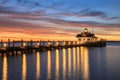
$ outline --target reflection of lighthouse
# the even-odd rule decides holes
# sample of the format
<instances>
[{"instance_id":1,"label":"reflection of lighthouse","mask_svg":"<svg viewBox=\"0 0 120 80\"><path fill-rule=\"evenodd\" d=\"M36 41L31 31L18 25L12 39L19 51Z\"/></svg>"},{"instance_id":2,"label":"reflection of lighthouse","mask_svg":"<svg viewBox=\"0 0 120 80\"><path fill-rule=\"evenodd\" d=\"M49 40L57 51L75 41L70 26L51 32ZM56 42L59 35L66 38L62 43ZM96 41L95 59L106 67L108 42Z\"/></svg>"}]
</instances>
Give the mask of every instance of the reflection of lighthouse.
<instances>
[{"instance_id":1,"label":"reflection of lighthouse","mask_svg":"<svg viewBox=\"0 0 120 80\"><path fill-rule=\"evenodd\" d=\"M86 47L82 47L80 48L81 50L81 68L83 76L82 74L83 78L83 80L88 80L89 78L89 62L88 55L89 57L88 53L88 49Z\"/></svg>"}]
</instances>

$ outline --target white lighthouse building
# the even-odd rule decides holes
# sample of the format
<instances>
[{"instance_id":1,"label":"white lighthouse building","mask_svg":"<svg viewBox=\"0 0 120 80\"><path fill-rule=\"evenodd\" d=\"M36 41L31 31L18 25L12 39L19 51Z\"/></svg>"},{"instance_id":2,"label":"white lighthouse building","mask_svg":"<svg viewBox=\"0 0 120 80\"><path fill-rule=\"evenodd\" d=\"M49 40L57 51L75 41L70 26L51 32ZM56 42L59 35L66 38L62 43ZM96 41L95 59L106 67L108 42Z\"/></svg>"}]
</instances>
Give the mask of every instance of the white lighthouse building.
<instances>
[{"instance_id":1,"label":"white lighthouse building","mask_svg":"<svg viewBox=\"0 0 120 80\"><path fill-rule=\"evenodd\" d=\"M94 33L89 32L87 28L85 28L84 31L79 34L77 34L76 38L77 36L78 40L81 44L84 43L93 42L91 43L95 42L100 41L103 39L96 37Z\"/></svg>"}]
</instances>

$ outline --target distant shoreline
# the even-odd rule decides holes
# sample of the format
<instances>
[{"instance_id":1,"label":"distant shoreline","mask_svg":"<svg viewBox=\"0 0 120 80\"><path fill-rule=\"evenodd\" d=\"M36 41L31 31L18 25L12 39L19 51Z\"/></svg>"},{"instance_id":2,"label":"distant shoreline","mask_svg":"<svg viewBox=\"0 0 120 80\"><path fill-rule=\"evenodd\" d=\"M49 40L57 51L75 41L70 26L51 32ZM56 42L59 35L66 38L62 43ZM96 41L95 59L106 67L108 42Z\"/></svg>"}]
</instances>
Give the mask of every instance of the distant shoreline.
<instances>
[{"instance_id":1,"label":"distant shoreline","mask_svg":"<svg viewBox=\"0 0 120 80\"><path fill-rule=\"evenodd\" d=\"M120 42L120 41L106 41L109 42Z\"/></svg>"}]
</instances>

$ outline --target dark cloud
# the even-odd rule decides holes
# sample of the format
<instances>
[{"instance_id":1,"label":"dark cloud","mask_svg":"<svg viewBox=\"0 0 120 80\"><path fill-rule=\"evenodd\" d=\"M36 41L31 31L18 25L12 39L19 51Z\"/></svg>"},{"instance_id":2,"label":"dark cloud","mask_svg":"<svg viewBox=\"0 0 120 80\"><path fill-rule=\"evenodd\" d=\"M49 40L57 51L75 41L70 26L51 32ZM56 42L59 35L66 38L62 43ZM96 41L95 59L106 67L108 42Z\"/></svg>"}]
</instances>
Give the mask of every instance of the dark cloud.
<instances>
[{"instance_id":1,"label":"dark cloud","mask_svg":"<svg viewBox=\"0 0 120 80\"><path fill-rule=\"evenodd\" d=\"M13 13L18 14L31 14L27 12L29 11L27 10L25 10L25 11L21 9L18 8L18 10L14 8L16 6L6 7L0 6L0 13L9 14L15 14Z\"/></svg>"},{"instance_id":2,"label":"dark cloud","mask_svg":"<svg viewBox=\"0 0 120 80\"><path fill-rule=\"evenodd\" d=\"M91 12L87 12L83 13L83 15L88 16L95 16L106 17L106 13L105 12L97 11L89 11Z\"/></svg>"},{"instance_id":3,"label":"dark cloud","mask_svg":"<svg viewBox=\"0 0 120 80\"><path fill-rule=\"evenodd\" d=\"M97 17L98 17L105 20L111 20L120 19L120 18L115 16L113 17L109 16L106 12L100 11L88 11L90 12L85 12L81 15L84 16Z\"/></svg>"},{"instance_id":4,"label":"dark cloud","mask_svg":"<svg viewBox=\"0 0 120 80\"><path fill-rule=\"evenodd\" d=\"M120 20L120 17L104 17L105 20L118 20L116 19Z\"/></svg>"},{"instance_id":5,"label":"dark cloud","mask_svg":"<svg viewBox=\"0 0 120 80\"><path fill-rule=\"evenodd\" d=\"M113 20L120 19L120 17L118 16L110 16L106 13L108 12L100 11L95 11L88 8L85 9L72 13L73 15L77 15L81 17L96 17L106 20Z\"/></svg>"}]
</instances>

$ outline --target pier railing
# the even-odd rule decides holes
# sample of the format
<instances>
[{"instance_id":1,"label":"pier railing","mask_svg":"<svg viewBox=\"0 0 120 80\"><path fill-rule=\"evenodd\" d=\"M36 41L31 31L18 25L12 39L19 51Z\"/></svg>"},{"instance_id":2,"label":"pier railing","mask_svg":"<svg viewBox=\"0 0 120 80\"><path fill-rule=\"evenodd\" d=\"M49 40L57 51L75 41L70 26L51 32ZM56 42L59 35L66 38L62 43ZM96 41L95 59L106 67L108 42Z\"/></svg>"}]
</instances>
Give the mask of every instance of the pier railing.
<instances>
[{"instance_id":1,"label":"pier railing","mask_svg":"<svg viewBox=\"0 0 120 80\"><path fill-rule=\"evenodd\" d=\"M43 40L33 41L34 40L26 41L25 41L22 39L18 41L8 39L8 41L3 41L1 38L0 45L0 53L9 52L18 51L31 50L31 49L40 50L50 49L63 48L69 47L78 46L80 45L78 41L63 41L65 40L61 41L57 41L53 40L49 41L51 40L45 40L47 41Z\"/></svg>"},{"instance_id":2,"label":"pier railing","mask_svg":"<svg viewBox=\"0 0 120 80\"><path fill-rule=\"evenodd\" d=\"M22 39L18 41L14 40L7 39L9 40L7 41L3 41L1 38L0 45L0 53L14 52L14 51L18 52L16 51L23 51L36 50L40 51L47 50L55 49L58 48L56 49L63 48L73 47L82 46L105 46L106 45L105 41L100 41L93 43L89 43L85 42L87 43L82 43L79 41L68 41L60 40L62 41L48 40L44 41L46 40L39 40L35 41L31 40L29 41L25 41Z\"/></svg>"}]
</instances>

